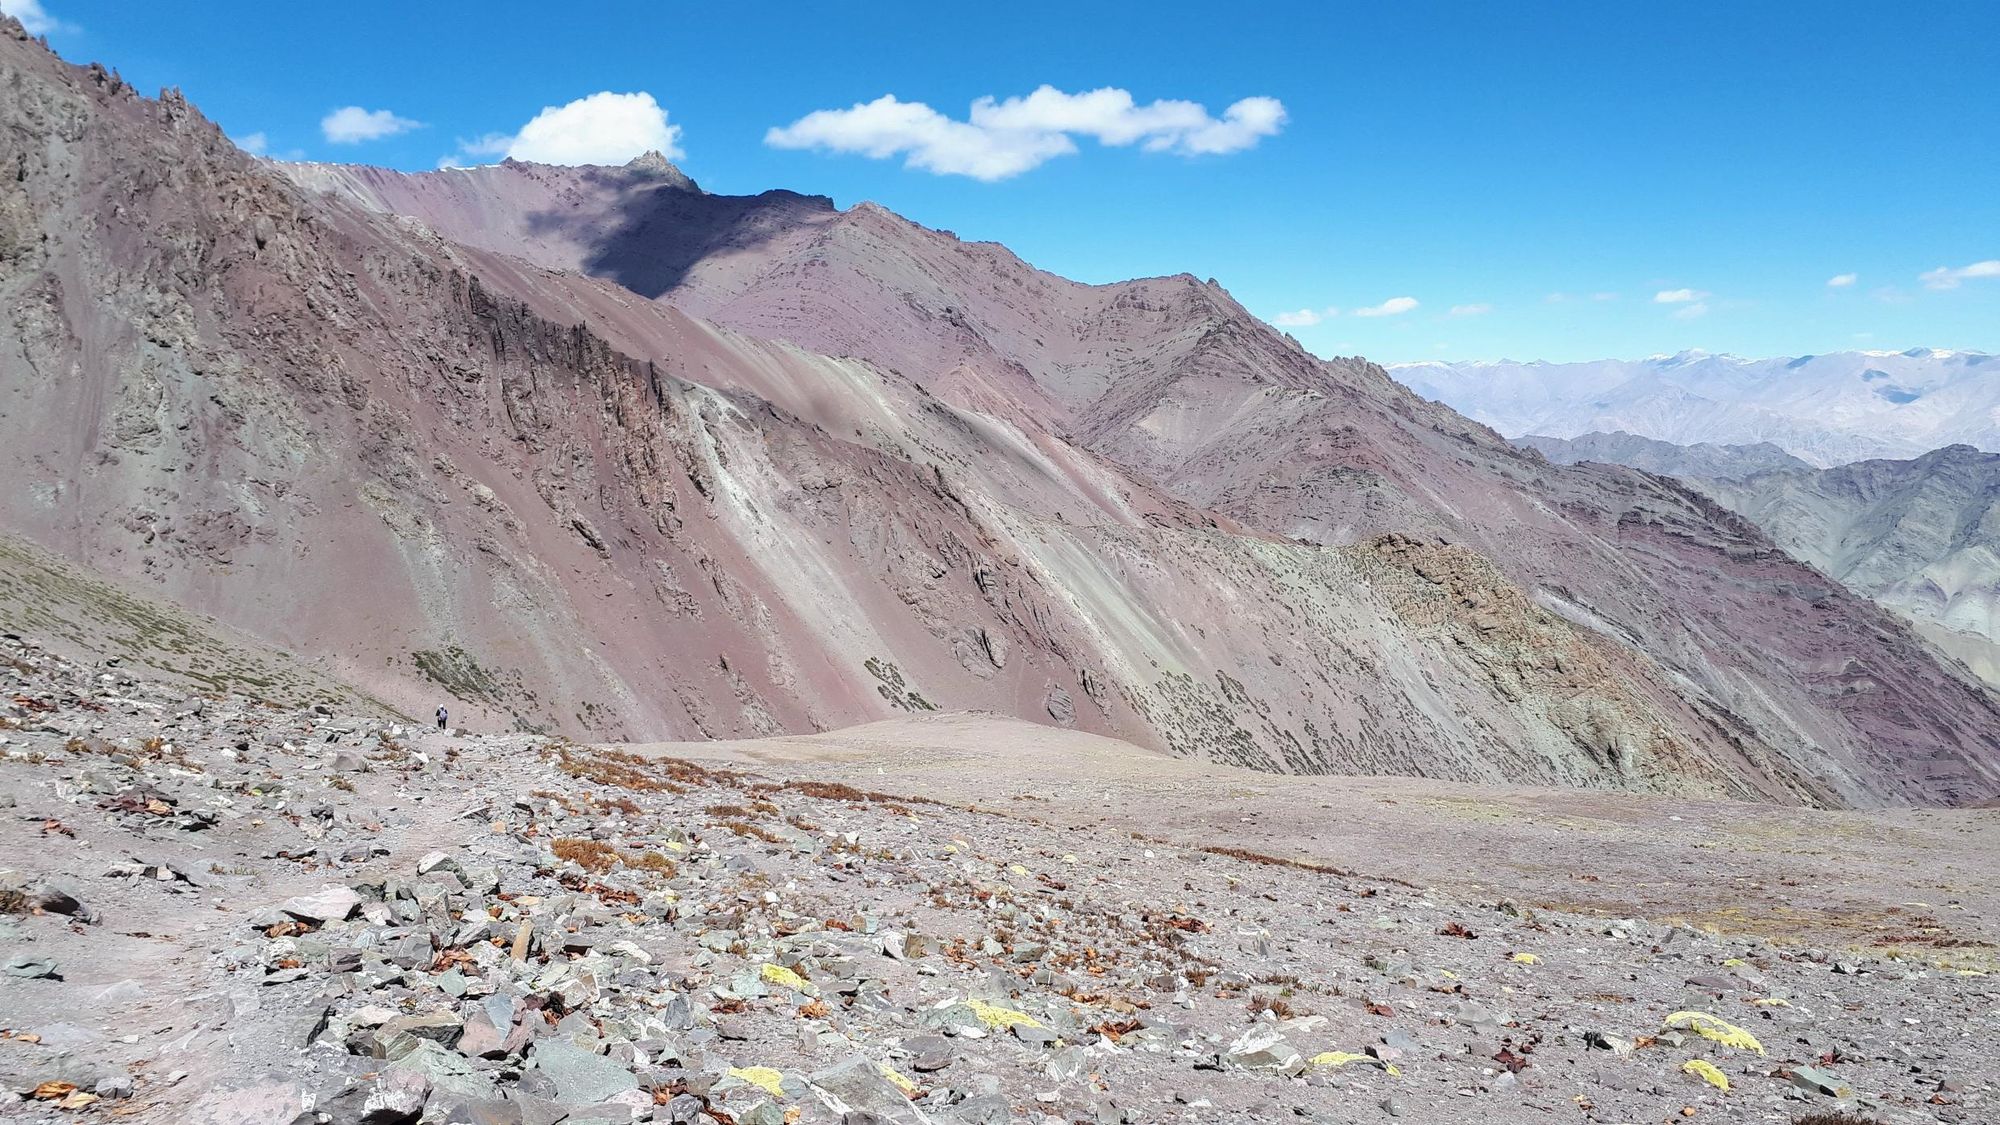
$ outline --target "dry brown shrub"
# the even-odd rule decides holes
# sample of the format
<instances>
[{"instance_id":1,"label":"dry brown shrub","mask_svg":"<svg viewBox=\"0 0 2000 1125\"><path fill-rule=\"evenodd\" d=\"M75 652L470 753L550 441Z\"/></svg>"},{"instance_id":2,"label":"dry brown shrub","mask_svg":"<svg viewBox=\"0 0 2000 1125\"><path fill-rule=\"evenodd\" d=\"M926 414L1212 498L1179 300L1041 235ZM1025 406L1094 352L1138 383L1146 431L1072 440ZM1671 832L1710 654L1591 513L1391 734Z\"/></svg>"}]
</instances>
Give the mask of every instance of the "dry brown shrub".
<instances>
[{"instance_id":1,"label":"dry brown shrub","mask_svg":"<svg viewBox=\"0 0 2000 1125\"><path fill-rule=\"evenodd\" d=\"M1269 1010L1279 1019L1291 1019L1295 1014L1295 1010L1289 1002L1280 997L1264 995L1252 996L1247 1006L1253 1016Z\"/></svg>"},{"instance_id":2,"label":"dry brown shrub","mask_svg":"<svg viewBox=\"0 0 2000 1125\"><path fill-rule=\"evenodd\" d=\"M740 821L725 821L720 826L739 837L753 837L769 843L780 844L787 843L784 838L765 828Z\"/></svg>"},{"instance_id":3,"label":"dry brown shrub","mask_svg":"<svg viewBox=\"0 0 2000 1125\"><path fill-rule=\"evenodd\" d=\"M623 854L623 858L628 866L636 869L659 872L670 878L677 874L677 867L671 859L656 850L647 850L642 852L634 853L628 852Z\"/></svg>"},{"instance_id":4,"label":"dry brown shrub","mask_svg":"<svg viewBox=\"0 0 2000 1125\"><path fill-rule=\"evenodd\" d=\"M868 799L864 792L844 783L809 780L796 780L782 783L780 788L796 791L813 798L862 802Z\"/></svg>"},{"instance_id":5,"label":"dry brown shrub","mask_svg":"<svg viewBox=\"0 0 2000 1125\"><path fill-rule=\"evenodd\" d=\"M558 858L575 863L590 873L601 874L607 872L622 858L616 849L600 841L578 838L559 838L551 842L551 849Z\"/></svg>"},{"instance_id":6,"label":"dry brown shrub","mask_svg":"<svg viewBox=\"0 0 2000 1125\"><path fill-rule=\"evenodd\" d=\"M1354 873L1327 865L1272 856L1231 846L1209 845L1197 849L1208 853L1258 864L1283 867L1351 878Z\"/></svg>"}]
</instances>

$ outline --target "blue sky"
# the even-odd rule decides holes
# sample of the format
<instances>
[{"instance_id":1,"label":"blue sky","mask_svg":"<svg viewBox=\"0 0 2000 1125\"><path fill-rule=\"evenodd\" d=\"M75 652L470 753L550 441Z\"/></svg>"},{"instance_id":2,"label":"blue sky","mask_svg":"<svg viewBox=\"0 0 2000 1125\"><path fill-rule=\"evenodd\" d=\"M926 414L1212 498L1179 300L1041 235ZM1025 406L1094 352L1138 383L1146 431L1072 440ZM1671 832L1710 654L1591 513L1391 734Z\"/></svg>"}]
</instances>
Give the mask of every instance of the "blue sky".
<instances>
[{"instance_id":1,"label":"blue sky","mask_svg":"<svg viewBox=\"0 0 2000 1125\"><path fill-rule=\"evenodd\" d=\"M261 137L269 153L427 170L444 158L495 160L541 112L601 93L627 95L542 121L539 153L577 134L665 137L708 190L750 193L774 186L880 203L925 224L1004 243L1039 266L1090 282L1185 271L1217 278L1257 314L1285 318L1314 351L1382 359L1626 357L1693 347L1760 355L1922 345L1999 351L2000 101L1991 77L2000 3L1461 4L805 5L596 4L139 4L124 0L0 0L10 10L37 9L66 58L107 62L145 91L176 84L236 138ZM1070 95L1113 87L1134 101L1055 99L1007 105L1045 85ZM800 120L883 98L870 112ZM1000 101L968 124L968 108L982 96ZM835 148L894 148L885 158Z\"/></svg>"}]
</instances>

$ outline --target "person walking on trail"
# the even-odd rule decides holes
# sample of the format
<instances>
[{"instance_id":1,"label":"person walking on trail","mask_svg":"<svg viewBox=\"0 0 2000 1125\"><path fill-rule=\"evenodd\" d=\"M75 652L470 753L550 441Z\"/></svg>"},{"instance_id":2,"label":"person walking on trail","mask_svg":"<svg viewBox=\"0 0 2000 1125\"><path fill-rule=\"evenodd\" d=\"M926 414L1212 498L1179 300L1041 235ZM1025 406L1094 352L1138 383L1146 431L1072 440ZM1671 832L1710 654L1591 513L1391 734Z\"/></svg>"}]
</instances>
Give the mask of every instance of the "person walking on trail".
<instances>
[{"instance_id":1,"label":"person walking on trail","mask_svg":"<svg viewBox=\"0 0 2000 1125\"><path fill-rule=\"evenodd\" d=\"M448 712L445 706L440 705L437 709L436 714L437 727L439 731L443 731L447 729L448 723Z\"/></svg>"}]
</instances>

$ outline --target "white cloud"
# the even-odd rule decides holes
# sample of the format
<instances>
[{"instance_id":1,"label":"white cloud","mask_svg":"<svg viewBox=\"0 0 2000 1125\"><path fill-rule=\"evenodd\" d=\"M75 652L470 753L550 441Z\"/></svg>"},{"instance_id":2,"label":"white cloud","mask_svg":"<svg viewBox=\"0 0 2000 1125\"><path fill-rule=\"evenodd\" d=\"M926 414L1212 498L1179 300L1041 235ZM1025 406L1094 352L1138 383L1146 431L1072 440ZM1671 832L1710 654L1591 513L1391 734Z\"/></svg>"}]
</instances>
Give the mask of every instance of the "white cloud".
<instances>
[{"instance_id":1,"label":"white cloud","mask_svg":"<svg viewBox=\"0 0 2000 1125\"><path fill-rule=\"evenodd\" d=\"M1675 310L1672 315L1676 318L1685 320L1697 318L1706 315L1710 310L1710 306L1705 302L1698 299Z\"/></svg>"},{"instance_id":2,"label":"white cloud","mask_svg":"<svg viewBox=\"0 0 2000 1125\"><path fill-rule=\"evenodd\" d=\"M2000 278L2000 259L1988 259L1957 268L1941 267L1922 273L1919 278L1927 288L1938 290L1957 288L1963 280L1985 278Z\"/></svg>"},{"instance_id":3,"label":"white cloud","mask_svg":"<svg viewBox=\"0 0 2000 1125\"><path fill-rule=\"evenodd\" d=\"M515 141L514 135L499 133L489 133L473 139L458 138L456 151L440 158L437 163L439 169L465 167L468 162L480 158L505 157Z\"/></svg>"},{"instance_id":4,"label":"white cloud","mask_svg":"<svg viewBox=\"0 0 2000 1125\"><path fill-rule=\"evenodd\" d=\"M940 174L963 175L990 182L1019 175L1055 157L1077 152L1075 136L1089 137L1108 147L1138 145L1145 150L1193 156L1241 151L1282 130L1287 112L1277 99L1259 96L1241 99L1227 107L1218 119L1196 102L1163 99L1139 106L1128 91L1109 87L1073 95L1045 85L1024 97L983 97L972 103L966 120L955 120L920 102L905 102L890 94L846 109L815 111L786 126L768 129L764 142L773 147L861 154L879 160L902 154L907 166Z\"/></svg>"},{"instance_id":5,"label":"white cloud","mask_svg":"<svg viewBox=\"0 0 2000 1125\"><path fill-rule=\"evenodd\" d=\"M765 144L780 148L818 148L836 152L857 153L877 159L906 153L906 165L940 174L957 174L990 181L1016 176L1056 156L1076 151L1074 143L1065 132L990 132L972 124L952 120L921 103L903 102L890 95L843 110L817 110L788 126L767 131Z\"/></svg>"},{"instance_id":6,"label":"white cloud","mask_svg":"<svg viewBox=\"0 0 2000 1125\"><path fill-rule=\"evenodd\" d=\"M421 123L401 117L386 109L369 111L358 106L347 106L332 111L321 120L321 131L328 142L338 144L356 144L401 134L421 127Z\"/></svg>"},{"instance_id":7,"label":"white cloud","mask_svg":"<svg viewBox=\"0 0 2000 1125\"><path fill-rule=\"evenodd\" d=\"M1353 310L1353 315L1361 317L1377 317L1397 315L1411 311L1419 306L1419 301L1412 297L1400 296L1388 299L1377 305Z\"/></svg>"},{"instance_id":8,"label":"white cloud","mask_svg":"<svg viewBox=\"0 0 2000 1125\"><path fill-rule=\"evenodd\" d=\"M30 35L43 35L73 30L73 26L48 14L39 0L0 0L0 12L19 20Z\"/></svg>"},{"instance_id":9,"label":"white cloud","mask_svg":"<svg viewBox=\"0 0 2000 1125\"><path fill-rule=\"evenodd\" d=\"M648 151L657 151L670 160L685 156L679 144L682 128L669 122L669 112L648 92L620 93L601 91L559 106L545 107L516 133L488 133L472 139L458 138L455 152L439 158L438 168L461 167L499 157L550 164L623 164Z\"/></svg>"},{"instance_id":10,"label":"white cloud","mask_svg":"<svg viewBox=\"0 0 2000 1125\"><path fill-rule=\"evenodd\" d=\"M1318 324L1327 319L1340 316L1340 309L1336 307L1329 307L1324 309L1314 309L1308 308L1279 313L1272 319L1272 323L1280 327L1306 327Z\"/></svg>"},{"instance_id":11,"label":"white cloud","mask_svg":"<svg viewBox=\"0 0 2000 1125\"><path fill-rule=\"evenodd\" d=\"M1850 272L1837 275L1829 278L1825 283L1828 288L1846 288L1851 287L1858 281L1858 274Z\"/></svg>"},{"instance_id":12,"label":"white cloud","mask_svg":"<svg viewBox=\"0 0 2000 1125\"><path fill-rule=\"evenodd\" d=\"M1663 290L1656 293L1653 299L1655 303L1666 304L1683 304L1699 302L1709 297L1709 293L1688 288Z\"/></svg>"},{"instance_id":13,"label":"white cloud","mask_svg":"<svg viewBox=\"0 0 2000 1125\"><path fill-rule=\"evenodd\" d=\"M544 108L518 132L505 152L512 159L553 164L622 164L648 151L657 151L672 160L684 155L678 144L681 128L668 122L668 113L649 92L617 93L602 91L557 107Z\"/></svg>"},{"instance_id":14,"label":"white cloud","mask_svg":"<svg viewBox=\"0 0 2000 1125\"><path fill-rule=\"evenodd\" d=\"M1485 315L1493 311L1493 306L1488 303L1472 303L1452 306L1449 311L1449 315L1453 317L1461 317Z\"/></svg>"}]
</instances>

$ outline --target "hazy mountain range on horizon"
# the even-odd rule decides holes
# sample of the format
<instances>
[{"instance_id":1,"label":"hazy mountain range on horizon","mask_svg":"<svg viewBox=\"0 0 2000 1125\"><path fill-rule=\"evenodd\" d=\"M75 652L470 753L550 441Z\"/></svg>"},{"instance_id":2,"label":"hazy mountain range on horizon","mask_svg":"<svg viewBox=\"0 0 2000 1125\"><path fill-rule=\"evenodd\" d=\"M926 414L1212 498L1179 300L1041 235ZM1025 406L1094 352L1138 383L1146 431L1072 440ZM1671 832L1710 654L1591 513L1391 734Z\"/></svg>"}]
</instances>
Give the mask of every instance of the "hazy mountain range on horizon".
<instances>
[{"instance_id":1,"label":"hazy mountain range on horizon","mask_svg":"<svg viewBox=\"0 0 2000 1125\"><path fill-rule=\"evenodd\" d=\"M1427 398L1440 401L1510 437L1537 436L1571 439L1590 433L1624 433L1680 444L1748 445L1767 442L1815 466L1826 467L1871 458L1908 458L1956 443L2000 451L2000 358L1984 352L1912 348L1902 351L1842 351L1810 356L1755 359L1696 351L1638 359L1563 363L1499 361L1431 362L1389 365L1391 375Z\"/></svg>"}]
</instances>

